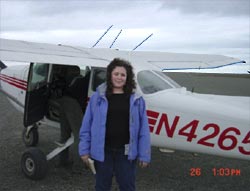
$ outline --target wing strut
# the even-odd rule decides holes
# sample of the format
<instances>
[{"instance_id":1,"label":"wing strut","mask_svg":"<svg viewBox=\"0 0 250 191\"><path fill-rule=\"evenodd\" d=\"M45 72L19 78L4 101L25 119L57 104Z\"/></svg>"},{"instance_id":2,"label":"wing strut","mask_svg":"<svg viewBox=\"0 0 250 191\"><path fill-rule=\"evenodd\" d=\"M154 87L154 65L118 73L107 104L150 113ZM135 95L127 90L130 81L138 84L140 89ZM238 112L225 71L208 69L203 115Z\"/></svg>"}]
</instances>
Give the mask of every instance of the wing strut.
<instances>
[{"instance_id":1,"label":"wing strut","mask_svg":"<svg viewBox=\"0 0 250 191\"><path fill-rule=\"evenodd\" d=\"M114 40L110 46L109 48L112 48L113 45L121 33L122 31L122 29L121 29L117 36L116 36Z\"/></svg>"},{"instance_id":2,"label":"wing strut","mask_svg":"<svg viewBox=\"0 0 250 191\"><path fill-rule=\"evenodd\" d=\"M153 33L151 34L139 44L132 50L135 50L136 49L147 40L153 35Z\"/></svg>"},{"instance_id":3,"label":"wing strut","mask_svg":"<svg viewBox=\"0 0 250 191\"><path fill-rule=\"evenodd\" d=\"M93 49L99 42L106 34L113 26L112 24L104 33L97 41L92 47Z\"/></svg>"}]
</instances>

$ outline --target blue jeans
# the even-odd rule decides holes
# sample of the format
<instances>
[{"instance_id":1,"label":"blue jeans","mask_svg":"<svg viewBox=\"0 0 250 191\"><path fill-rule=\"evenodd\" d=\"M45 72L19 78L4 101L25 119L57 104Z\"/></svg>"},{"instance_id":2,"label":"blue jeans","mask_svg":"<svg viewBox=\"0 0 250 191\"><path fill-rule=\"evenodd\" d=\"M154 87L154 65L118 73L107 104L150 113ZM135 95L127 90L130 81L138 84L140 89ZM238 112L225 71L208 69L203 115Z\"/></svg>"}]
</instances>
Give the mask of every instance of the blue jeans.
<instances>
[{"instance_id":1,"label":"blue jeans","mask_svg":"<svg viewBox=\"0 0 250 191\"><path fill-rule=\"evenodd\" d=\"M129 160L127 155L124 155L124 148L118 149L105 148L105 158L104 162L96 161L95 160L96 176L96 183L95 187L96 191L109 191L111 190L112 182L112 178L114 175L119 186L120 191L135 191L135 186L136 164L136 160L131 161Z\"/></svg>"}]
</instances>

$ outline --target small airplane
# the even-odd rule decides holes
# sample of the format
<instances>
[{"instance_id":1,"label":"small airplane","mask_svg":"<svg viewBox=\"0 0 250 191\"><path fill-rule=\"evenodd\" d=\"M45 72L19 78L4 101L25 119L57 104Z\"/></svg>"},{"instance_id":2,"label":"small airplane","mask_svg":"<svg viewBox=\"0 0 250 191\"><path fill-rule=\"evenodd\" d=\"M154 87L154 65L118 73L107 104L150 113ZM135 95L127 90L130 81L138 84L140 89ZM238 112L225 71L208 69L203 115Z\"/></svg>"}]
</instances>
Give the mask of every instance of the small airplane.
<instances>
[{"instance_id":1,"label":"small airplane","mask_svg":"<svg viewBox=\"0 0 250 191\"><path fill-rule=\"evenodd\" d=\"M133 65L137 84L137 92L143 95L146 102L148 119L150 128L152 146L173 150L181 150L196 153L203 153L246 160L250 160L250 96L235 96L200 94L188 91L179 85L162 72L163 69L184 68L209 68L245 62L244 61L226 56L155 52L123 51L112 49L98 49L61 45L56 45L5 39L0 39L0 89L8 98L15 108L24 115L23 141L28 148L22 155L21 164L22 172L30 179L41 179L45 177L47 170L47 162L74 143L74 136L70 137L64 146L56 148L46 155L36 146L39 140L38 128L45 126L60 128L58 109L52 102L63 95L65 86L71 83L76 75L75 70L80 71L81 76L89 81L85 86L88 92L83 99L87 100L95 90L98 85L105 81L106 67L113 58L119 57L130 61Z\"/></svg>"}]
</instances>

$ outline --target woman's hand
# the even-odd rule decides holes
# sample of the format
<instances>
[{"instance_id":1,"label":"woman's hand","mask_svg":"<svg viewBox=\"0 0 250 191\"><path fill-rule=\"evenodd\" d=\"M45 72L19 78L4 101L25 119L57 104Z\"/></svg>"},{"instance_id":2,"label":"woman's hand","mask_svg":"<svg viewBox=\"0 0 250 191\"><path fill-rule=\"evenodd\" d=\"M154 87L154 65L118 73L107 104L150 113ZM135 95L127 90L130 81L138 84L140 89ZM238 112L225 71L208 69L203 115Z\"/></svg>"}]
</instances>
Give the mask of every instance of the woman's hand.
<instances>
[{"instance_id":1,"label":"woman's hand","mask_svg":"<svg viewBox=\"0 0 250 191\"><path fill-rule=\"evenodd\" d=\"M139 165L141 168L145 168L149 166L149 163L143 161L139 161Z\"/></svg>"},{"instance_id":2,"label":"woman's hand","mask_svg":"<svg viewBox=\"0 0 250 191\"><path fill-rule=\"evenodd\" d=\"M89 155L85 155L81 156L81 158L84 164L88 167L89 167L89 162L88 158L89 160Z\"/></svg>"}]
</instances>

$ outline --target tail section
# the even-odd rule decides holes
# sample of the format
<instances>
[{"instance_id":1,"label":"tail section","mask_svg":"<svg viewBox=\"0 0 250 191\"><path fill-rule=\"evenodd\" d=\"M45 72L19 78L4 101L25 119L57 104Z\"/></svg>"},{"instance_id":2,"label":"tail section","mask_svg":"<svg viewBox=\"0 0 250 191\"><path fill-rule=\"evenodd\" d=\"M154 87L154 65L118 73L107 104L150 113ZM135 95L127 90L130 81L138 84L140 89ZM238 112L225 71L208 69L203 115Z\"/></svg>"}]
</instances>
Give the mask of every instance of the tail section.
<instances>
[{"instance_id":1,"label":"tail section","mask_svg":"<svg viewBox=\"0 0 250 191\"><path fill-rule=\"evenodd\" d=\"M0 59L0 92L2 92L1 78L1 70L5 68L7 68L7 67Z\"/></svg>"},{"instance_id":2,"label":"tail section","mask_svg":"<svg viewBox=\"0 0 250 191\"><path fill-rule=\"evenodd\" d=\"M0 70L6 68L7 67L1 60L0 63Z\"/></svg>"}]
</instances>

